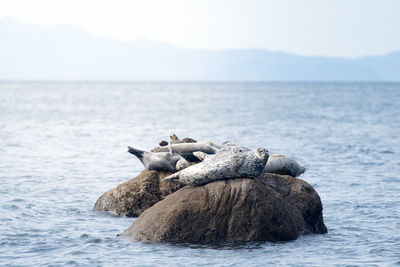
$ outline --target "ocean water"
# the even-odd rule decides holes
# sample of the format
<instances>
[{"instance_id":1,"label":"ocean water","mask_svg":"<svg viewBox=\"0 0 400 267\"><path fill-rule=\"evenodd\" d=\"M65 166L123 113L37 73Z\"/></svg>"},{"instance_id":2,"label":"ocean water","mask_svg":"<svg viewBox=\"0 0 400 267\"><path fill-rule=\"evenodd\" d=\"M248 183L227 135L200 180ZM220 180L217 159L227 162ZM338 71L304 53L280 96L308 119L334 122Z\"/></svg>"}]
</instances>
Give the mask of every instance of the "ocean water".
<instances>
[{"instance_id":1,"label":"ocean water","mask_svg":"<svg viewBox=\"0 0 400 267\"><path fill-rule=\"evenodd\" d=\"M400 83L190 83L44 82L0 82L0 266L7 266L202 266L206 265L223 266L307 265L318 266L400 266ZM210 140L221 143L227 140L252 148L265 147L273 154L286 154L308 168L301 178L314 186L322 199L324 219L329 232L323 235L308 235L291 242L212 245L134 243L128 237L117 237L136 219L115 217L103 212L92 212L93 204L101 194L140 173L144 169L138 160L126 152L127 144L148 151L161 140L167 140L171 133L200 140Z\"/></svg>"}]
</instances>

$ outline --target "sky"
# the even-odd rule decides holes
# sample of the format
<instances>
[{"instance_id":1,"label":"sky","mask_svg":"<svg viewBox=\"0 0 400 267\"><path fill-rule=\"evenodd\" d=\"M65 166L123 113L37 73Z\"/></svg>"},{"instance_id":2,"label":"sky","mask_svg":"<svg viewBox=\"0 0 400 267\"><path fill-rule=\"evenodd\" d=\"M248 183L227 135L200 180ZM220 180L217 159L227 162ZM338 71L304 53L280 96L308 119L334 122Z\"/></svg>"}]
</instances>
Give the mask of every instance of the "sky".
<instances>
[{"instance_id":1,"label":"sky","mask_svg":"<svg viewBox=\"0 0 400 267\"><path fill-rule=\"evenodd\" d=\"M140 39L146 39L163 42L186 48L219 50L224 49L241 49L256 48L288 52L308 56L312 55L319 56L354 58L369 55L380 55L400 50L400 0L394 0L233 0L129 0L34 0L0 0L0 18L11 18L26 23L48 26L63 24L70 25L95 35L125 41L132 41Z\"/></svg>"}]
</instances>

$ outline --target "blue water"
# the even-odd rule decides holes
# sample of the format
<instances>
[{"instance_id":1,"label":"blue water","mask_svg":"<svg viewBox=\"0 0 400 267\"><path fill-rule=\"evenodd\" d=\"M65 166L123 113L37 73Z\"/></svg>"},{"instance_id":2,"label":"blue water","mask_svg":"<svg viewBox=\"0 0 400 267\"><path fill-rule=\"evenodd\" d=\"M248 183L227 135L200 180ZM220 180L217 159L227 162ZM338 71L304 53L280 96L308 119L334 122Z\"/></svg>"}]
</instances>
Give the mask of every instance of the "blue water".
<instances>
[{"instance_id":1,"label":"blue water","mask_svg":"<svg viewBox=\"0 0 400 267\"><path fill-rule=\"evenodd\" d=\"M0 265L11 266L113 266L194 265L237 266L296 265L331 266L400 265L400 83L394 83L112 83L0 82ZM114 217L106 213L92 211L95 201L102 193L139 174L143 168L139 161L126 152L126 145L148 150L172 133L184 137L221 142L228 140L251 148L266 147L273 154L281 153L292 157L308 169L301 178L312 184L322 198L324 218L329 234L304 236L293 242L281 243L255 243L219 246L133 243L129 238L116 237L132 224L135 219Z\"/></svg>"}]
</instances>

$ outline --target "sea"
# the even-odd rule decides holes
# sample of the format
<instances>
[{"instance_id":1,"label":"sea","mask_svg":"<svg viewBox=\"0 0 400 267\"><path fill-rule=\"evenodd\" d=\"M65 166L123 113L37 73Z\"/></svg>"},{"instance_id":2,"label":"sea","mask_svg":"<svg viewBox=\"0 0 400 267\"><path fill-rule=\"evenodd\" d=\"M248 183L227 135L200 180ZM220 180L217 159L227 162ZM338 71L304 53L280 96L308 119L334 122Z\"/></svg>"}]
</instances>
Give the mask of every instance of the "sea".
<instances>
[{"instance_id":1,"label":"sea","mask_svg":"<svg viewBox=\"0 0 400 267\"><path fill-rule=\"evenodd\" d=\"M362 82L340 83L254 82L250 83L176 82L4 82L0 86L0 266L400 266L400 83L370 83ZM300 178L314 186L322 201L324 221L328 229L328 234L302 236L292 242L253 242L237 244L159 244L135 243L130 238L118 236L134 222L136 218L119 218L105 212L92 211L98 197L108 190L138 175L144 168L137 158L127 153L127 145L144 150L150 150L173 133L181 138L188 137L220 143L228 141L251 148L266 147L271 154L284 154L294 159L308 169Z\"/></svg>"}]
</instances>

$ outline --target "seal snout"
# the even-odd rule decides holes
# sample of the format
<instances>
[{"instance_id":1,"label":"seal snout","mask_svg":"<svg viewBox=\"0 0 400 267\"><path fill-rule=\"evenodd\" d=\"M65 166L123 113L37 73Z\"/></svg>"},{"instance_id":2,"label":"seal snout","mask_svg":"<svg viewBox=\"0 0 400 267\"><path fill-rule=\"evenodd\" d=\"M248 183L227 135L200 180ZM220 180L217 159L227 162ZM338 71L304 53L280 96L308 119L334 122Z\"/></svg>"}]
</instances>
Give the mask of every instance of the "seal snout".
<instances>
[{"instance_id":1,"label":"seal snout","mask_svg":"<svg viewBox=\"0 0 400 267\"><path fill-rule=\"evenodd\" d=\"M258 148L256 151L256 153L257 157L261 159L263 161L267 162L267 161L269 157L268 150L264 148Z\"/></svg>"}]
</instances>

